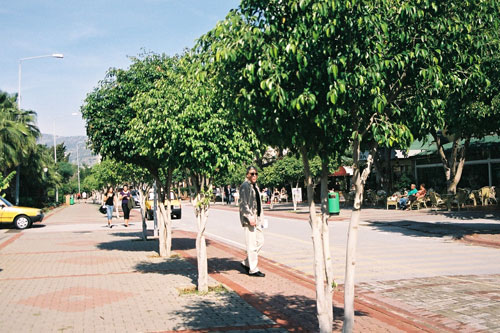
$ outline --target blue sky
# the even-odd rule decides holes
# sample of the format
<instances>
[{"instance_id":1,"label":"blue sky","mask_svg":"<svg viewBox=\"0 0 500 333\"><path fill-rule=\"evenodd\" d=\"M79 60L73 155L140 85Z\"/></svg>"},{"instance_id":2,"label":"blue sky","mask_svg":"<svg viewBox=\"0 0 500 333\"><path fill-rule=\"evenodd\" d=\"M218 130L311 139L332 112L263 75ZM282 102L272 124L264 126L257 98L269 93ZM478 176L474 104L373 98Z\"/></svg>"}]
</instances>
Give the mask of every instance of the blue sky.
<instances>
[{"instance_id":1,"label":"blue sky","mask_svg":"<svg viewBox=\"0 0 500 333\"><path fill-rule=\"evenodd\" d=\"M87 93L95 87L110 67L128 68L130 62L127 57L138 55L143 50L172 55L181 52L184 48L193 46L196 39L215 26L216 22L224 18L231 8L237 8L239 0L95 0L91 1L81 0L0 0L0 90L10 93L18 93L18 66L20 58L58 53L64 54L64 59L46 58L23 61L21 86L22 108L36 111L38 115L38 125L43 133L54 133L54 123L57 136L85 135L85 125L80 116L71 114L78 112Z\"/></svg>"}]
</instances>

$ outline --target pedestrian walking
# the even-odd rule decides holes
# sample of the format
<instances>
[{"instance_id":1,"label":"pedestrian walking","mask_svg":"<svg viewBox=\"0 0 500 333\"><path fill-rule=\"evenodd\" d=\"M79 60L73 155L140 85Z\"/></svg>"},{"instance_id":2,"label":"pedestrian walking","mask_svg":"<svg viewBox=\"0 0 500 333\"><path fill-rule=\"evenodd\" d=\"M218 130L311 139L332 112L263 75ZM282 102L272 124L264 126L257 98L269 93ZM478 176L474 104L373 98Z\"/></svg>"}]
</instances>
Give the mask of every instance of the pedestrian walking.
<instances>
[{"instance_id":1,"label":"pedestrian walking","mask_svg":"<svg viewBox=\"0 0 500 333\"><path fill-rule=\"evenodd\" d=\"M128 189L128 185L123 185L123 189L120 193L120 197L119 198L121 201L122 209L124 216L125 227L129 227L129 219L130 209L128 205L128 201L131 200L131 194L129 190Z\"/></svg>"},{"instance_id":2,"label":"pedestrian walking","mask_svg":"<svg viewBox=\"0 0 500 333\"><path fill-rule=\"evenodd\" d=\"M231 186L229 185L227 185L224 189L225 200L227 205L229 205L231 201Z\"/></svg>"},{"instance_id":3,"label":"pedestrian walking","mask_svg":"<svg viewBox=\"0 0 500 333\"><path fill-rule=\"evenodd\" d=\"M108 188L104 197L103 203L106 207L106 210L108 222L108 227L111 228L113 227L111 223L112 219L112 215L114 207L115 195L115 194L112 187L108 187Z\"/></svg>"},{"instance_id":4,"label":"pedestrian walking","mask_svg":"<svg viewBox=\"0 0 500 333\"><path fill-rule=\"evenodd\" d=\"M257 169L252 166L247 168L246 180L242 184L239 191L240 199L239 211L240 215L240 221L244 229L246 245L247 257L241 264L250 276L263 277L266 275L258 269L258 256L264 242L264 237L262 228L263 214L263 205L261 200L260 191L256 183L258 175Z\"/></svg>"}]
</instances>

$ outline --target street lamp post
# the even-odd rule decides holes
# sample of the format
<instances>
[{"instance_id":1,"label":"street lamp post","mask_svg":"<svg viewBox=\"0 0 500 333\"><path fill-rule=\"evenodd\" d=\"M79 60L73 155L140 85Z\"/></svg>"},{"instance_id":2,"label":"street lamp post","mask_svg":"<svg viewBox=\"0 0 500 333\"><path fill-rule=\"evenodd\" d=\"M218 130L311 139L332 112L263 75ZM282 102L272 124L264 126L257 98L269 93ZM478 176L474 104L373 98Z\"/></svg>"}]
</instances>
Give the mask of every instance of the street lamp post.
<instances>
[{"instance_id":1,"label":"street lamp post","mask_svg":"<svg viewBox=\"0 0 500 333\"><path fill-rule=\"evenodd\" d=\"M18 76L18 107L20 111L21 109L21 89L22 65L22 61L43 58L64 58L64 55L59 53L52 53L54 54L29 57L19 59ZM15 200L17 206L19 203L19 182L20 170L20 166L17 166L16 181L16 196ZM56 190L56 201L58 201L57 194L57 187Z\"/></svg>"},{"instance_id":2,"label":"street lamp post","mask_svg":"<svg viewBox=\"0 0 500 333\"><path fill-rule=\"evenodd\" d=\"M77 151L77 164L78 186L78 192L81 196L80 176L80 172L79 155L79 142L76 143ZM77 112L74 112L70 115L75 116L81 115Z\"/></svg>"},{"instance_id":3,"label":"street lamp post","mask_svg":"<svg viewBox=\"0 0 500 333\"><path fill-rule=\"evenodd\" d=\"M77 167L78 183L78 194L81 195L80 186L80 172L79 155L79 146L77 142Z\"/></svg>"}]
</instances>

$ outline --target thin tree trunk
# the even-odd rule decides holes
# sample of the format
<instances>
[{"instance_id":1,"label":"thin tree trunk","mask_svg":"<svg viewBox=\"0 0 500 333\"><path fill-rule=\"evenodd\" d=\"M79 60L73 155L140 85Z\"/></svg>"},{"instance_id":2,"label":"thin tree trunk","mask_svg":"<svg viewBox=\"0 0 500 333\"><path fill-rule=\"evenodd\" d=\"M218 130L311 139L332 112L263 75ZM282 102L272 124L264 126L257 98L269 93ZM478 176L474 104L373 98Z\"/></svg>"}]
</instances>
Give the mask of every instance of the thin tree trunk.
<instances>
[{"instance_id":1,"label":"thin tree trunk","mask_svg":"<svg viewBox=\"0 0 500 333\"><path fill-rule=\"evenodd\" d=\"M457 186L461 179L462 174L465 161L465 154L468 147L470 143L470 138L466 138L464 143L462 147L460 147L460 139L455 139L453 146L451 160L453 161L451 169L450 178L447 182L447 192L451 194L456 194Z\"/></svg>"},{"instance_id":2,"label":"thin tree trunk","mask_svg":"<svg viewBox=\"0 0 500 333\"><path fill-rule=\"evenodd\" d=\"M292 186L292 197L294 212L297 210L297 206L298 202L297 195L294 195L293 188ZM299 185L298 181L295 188L298 189L298 183ZM297 193L296 191L295 193Z\"/></svg>"},{"instance_id":3,"label":"thin tree trunk","mask_svg":"<svg viewBox=\"0 0 500 333\"><path fill-rule=\"evenodd\" d=\"M197 213L197 217L198 231L196 241L197 258L198 276L198 285L197 287L199 292L208 292L208 272L207 251L206 246L205 231L207 219L207 214L206 207L201 207Z\"/></svg>"},{"instance_id":4,"label":"thin tree trunk","mask_svg":"<svg viewBox=\"0 0 500 333\"><path fill-rule=\"evenodd\" d=\"M385 153L386 172L387 182L384 188L386 191L387 195L388 195L392 194L393 178L391 158L392 152L392 148L386 148Z\"/></svg>"},{"instance_id":5,"label":"thin tree trunk","mask_svg":"<svg viewBox=\"0 0 500 333\"><path fill-rule=\"evenodd\" d=\"M147 226L145 212L146 211L145 206L146 196L145 198L144 192L140 186L138 188L139 195L140 211L140 212L142 220L142 239L147 242ZM148 193L148 188L146 188L146 193Z\"/></svg>"},{"instance_id":6,"label":"thin tree trunk","mask_svg":"<svg viewBox=\"0 0 500 333\"><path fill-rule=\"evenodd\" d=\"M319 324L319 331L322 333L332 331L333 319L333 309L331 305L332 299L331 293L328 293L327 279L325 265L325 259L323 245L321 219L319 219L316 213L314 199L314 193L313 182L310 170L306 147L301 147L301 153L304 167L308 201L309 207L309 221L312 231L312 236L314 255L314 263L316 294L317 317Z\"/></svg>"},{"instance_id":7,"label":"thin tree trunk","mask_svg":"<svg viewBox=\"0 0 500 333\"><path fill-rule=\"evenodd\" d=\"M325 276L326 278L324 287L325 289L325 294L327 297L326 301L330 303L325 305L332 310L328 312L330 316L329 320L333 323L333 288L334 281L333 276L333 268L331 256L330 243L328 220L329 216L328 205L328 175L329 173L327 160L322 159L321 189L321 234L325 272Z\"/></svg>"},{"instance_id":8,"label":"thin tree trunk","mask_svg":"<svg viewBox=\"0 0 500 333\"><path fill-rule=\"evenodd\" d=\"M159 227L159 255L162 257L170 257L171 255L172 236L171 219L171 207L170 190L171 186L172 170L168 168L167 173L167 179L161 199L158 204L160 212ZM165 201L167 207L165 207Z\"/></svg>"},{"instance_id":9,"label":"thin tree trunk","mask_svg":"<svg viewBox=\"0 0 500 333\"><path fill-rule=\"evenodd\" d=\"M353 180L356 190L351 219L349 224L346 255L346 266L344 288L344 314L343 333L349 333L353 331L354 325L354 285L356 252L361 205L363 200L364 187L373 163L373 156L375 155L377 146L374 145L367 159L367 165L361 174L360 169L359 157L360 153L360 140L354 140L353 145L353 161L354 169Z\"/></svg>"},{"instance_id":10,"label":"thin tree trunk","mask_svg":"<svg viewBox=\"0 0 500 333\"><path fill-rule=\"evenodd\" d=\"M192 202L194 207L198 230L196 241L198 279L197 288L199 292L208 292L208 267L206 243L205 233L211 196L212 194L212 181L204 176L193 174L191 177L191 181L194 189L191 193Z\"/></svg>"},{"instance_id":11,"label":"thin tree trunk","mask_svg":"<svg viewBox=\"0 0 500 333\"><path fill-rule=\"evenodd\" d=\"M206 193L198 193L197 214L198 232L196 242L197 253L198 273L198 291L203 292L208 292L208 271L207 252L206 245L205 232L207 220L209 200L206 196ZM212 192L212 188L211 184L207 184L207 192L210 193ZM205 185L201 188L204 189Z\"/></svg>"}]
</instances>

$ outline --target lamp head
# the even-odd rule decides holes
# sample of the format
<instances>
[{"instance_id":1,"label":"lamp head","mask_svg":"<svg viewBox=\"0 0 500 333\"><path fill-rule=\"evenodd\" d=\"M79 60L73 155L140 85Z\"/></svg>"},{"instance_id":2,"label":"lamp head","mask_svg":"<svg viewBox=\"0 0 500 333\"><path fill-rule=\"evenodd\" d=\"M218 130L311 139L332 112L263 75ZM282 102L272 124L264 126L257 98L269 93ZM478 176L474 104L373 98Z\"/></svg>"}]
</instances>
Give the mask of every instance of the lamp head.
<instances>
[{"instance_id":1,"label":"lamp head","mask_svg":"<svg viewBox=\"0 0 500 333\"><path fill-rule=\"evenodd\" d=\"M64 58L64 55L59 53L55 53L51 55L53 56L51 57L60 58Z\"/></svg>"}]
</instances>

